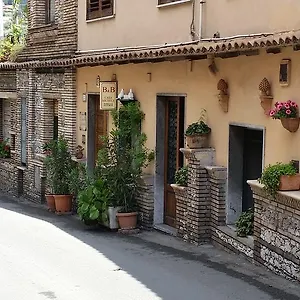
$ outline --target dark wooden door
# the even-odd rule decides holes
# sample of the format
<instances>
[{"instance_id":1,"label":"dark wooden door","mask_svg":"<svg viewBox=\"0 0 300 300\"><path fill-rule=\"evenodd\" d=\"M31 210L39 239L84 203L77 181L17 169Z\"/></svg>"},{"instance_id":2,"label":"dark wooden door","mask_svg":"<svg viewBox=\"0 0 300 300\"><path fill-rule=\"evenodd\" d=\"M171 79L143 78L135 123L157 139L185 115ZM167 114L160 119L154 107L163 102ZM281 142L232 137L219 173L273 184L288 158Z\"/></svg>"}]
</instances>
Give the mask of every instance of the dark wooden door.
<instances>
[{"instance_id":1,"label":"dark wooden door","mask_svg":"<svg viewBox=\"0 0 300 300\"><path fill-rule=\"evenodd\" d=\"M250 187L247 183L247 180L254 180L258 179L261 175L262 171L263 147L263 130L258 130L244 129L244 152L243 175L243 189L242 210L245 211L248 209L253 207L253 199L252 192Z\"/></svg>"},{"instance_id":2,"label":"dark wooden door","mask_svg":"<svg viewBox=\"0 0 300 300\"><path fill-rule=\"evenodd\" d=\"M100 110L100 98L99 96L95 96L96 105L95 106L95 132L95 162L97 159L98 151L100 150L102 146L102 142L101 137L107 135L107 126L108 112L103 110Z\"/></svg>"},{"instance_id":3,"label":"dark wooden door","mask_svg":"<svg viewBox=\"0 0 300 300\"><path fill-rule=\"evenodd\" d=\"M175 182L175 171L183 165L183 156L179 149L184 146L184 98L180 97L166 97L165 134L165 172L164 187L165 191L164 202L164 222L168 225L174 227L176 226L176 200L175 196L174 191L170 185Z\"/></svg>"}]
</instances>

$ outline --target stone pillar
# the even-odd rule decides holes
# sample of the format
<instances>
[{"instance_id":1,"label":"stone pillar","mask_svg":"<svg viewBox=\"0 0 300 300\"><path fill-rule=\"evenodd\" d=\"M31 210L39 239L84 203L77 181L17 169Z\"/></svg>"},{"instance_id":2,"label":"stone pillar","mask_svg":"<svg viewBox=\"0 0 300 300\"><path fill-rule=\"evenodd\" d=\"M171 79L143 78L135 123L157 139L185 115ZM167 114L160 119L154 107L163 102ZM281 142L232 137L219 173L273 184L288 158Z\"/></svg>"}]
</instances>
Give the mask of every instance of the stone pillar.
<instances>
[{"instance_id":1,"label":"stone pillar","mask_svg":"<svg viewBox=\"0 0 300 300\"><path fill-rule=\"evenodd\" d=\"M143 175L143 180L138 189L137 198L138 207L139 213L139 219L141 226L145 229L151 229L153 226L154 203L154 189L153 187L154 179L153 175Z\"/></svg>"},{"instance_id":2,"label":"stone pillar","mask_svg":"<svg viewBox=\"0 0 300 300\"><path fill-rule=\"evenodd\" d=\"M188 240L188 233L187 222L188 218L187 205L188 200L187 197L187 187L180 186L176 184L171 185L174 190L176 199L176 222L177 236L185 240Z\"/></svg>"},{"instance_id":3,"label":"stone pillar","mask_svg":"<svg viewBox=\"0 0 300 300\"><path fill-rule=\"evenodd\" d=\"M188 161L189 166L186 213L187 214L186 225L187 234L186 240L192 243L197 244L203 241L209 241L210 237L210 191L207 170L206 172L205 166L210 165L214 165L215 157L215 149L181 149Z\"/></svg>"},{"instance_id":4,"label":"stone pillar","mask_svg":"<svg viewBox=\"0 0 300 300\"><path fill-rule=\"evenodd\" d=\"M206 169L208 173L209 182L210 188L210 197L211 203L210 201L211 215L211 223L212 227L225 226L226 224L226 194L227 174L227 170L225 167L213 166L207 166Z\"/></svg>"}]
</instances>

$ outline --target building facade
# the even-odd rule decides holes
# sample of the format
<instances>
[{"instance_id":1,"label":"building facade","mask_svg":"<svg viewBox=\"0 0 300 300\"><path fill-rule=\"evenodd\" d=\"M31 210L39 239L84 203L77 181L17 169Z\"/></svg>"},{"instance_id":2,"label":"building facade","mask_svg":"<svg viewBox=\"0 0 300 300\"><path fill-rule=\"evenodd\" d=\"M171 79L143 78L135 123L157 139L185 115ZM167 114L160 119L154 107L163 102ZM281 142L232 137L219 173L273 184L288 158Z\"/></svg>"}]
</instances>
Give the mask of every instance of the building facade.
<instances>
[{"instance_id":1,"label":"building facade","mask_svg":"<svg viewBox=\"0 0 300 300\"><path fill-rule=\"evenodd\" d=\"M235 240L227 225L233 225L242 212L253 206L252 191L246 180L259 178L265 166L272 163L299 160L299 132L292 133L284 129L279 121L272 120L266 113L267 109L262 107L260 95L262 85L267 82L271 102L292 100L299 104L298 88L300 23L297 15L300 5L296 0L287 5L268 0L261 9L252 1L191 1L187 0L171 1L133 0L129 11L127 2L114 0L78 2L78 49L74 62L77 68L77 144L84 142L87 160L92 165L95 158L95 138L103 133L95 131L93 111L99 104L99 81L117 81L118 93L123 89L127 94L131 88L146 115L142 129L148 136L147 146L156 151L156 161L145 172L145 185L139 197L142 222L146 228L151 226L174 233L189 241L197 243L212 239L217 243L236 251L249 254L253 259L253 241L252 248ZM186 149L184 131L189 124L198 120L202 109L206 110L207 123L212 128L210 148L197 152ZM185 163L189 163L189 186L184 191L173 187L175 170ZM111 129L111 119L108 112L101 112L96 117L97 123L102 122L101 128ZM219 97L219 81L226 82L226 99ZM82 116L86 116L87 123L82 122Z\"/></svg>"},{"instance_id":2,"label":"building facade","mask_svg":"<svg viewBox=\"0 0 300 300\"><path fill-rule=\"evenodd\" d=\"M77 1L56 1L52 0L42 1L28 0L28 32L25 49L19 54L17 62L11 63L7 62L1 64L1 80L7 84L1 85L2 117L3 126L2 133L3 137L9 141L11 150L11 157L7 159L0 159L4 169L8 169L2 188L18 196L23 196L38 202L42 202L44 197L46 187L45 172L43 161L43 145L47 142L60 134L64 134L73 148L76 141L74 137L76 133L76 69L71 66L67 67L63 66L56 67L49 62L73 57L77 47ZM6 120L10 119L10 123Z\"/></svg>"}]
</instances>

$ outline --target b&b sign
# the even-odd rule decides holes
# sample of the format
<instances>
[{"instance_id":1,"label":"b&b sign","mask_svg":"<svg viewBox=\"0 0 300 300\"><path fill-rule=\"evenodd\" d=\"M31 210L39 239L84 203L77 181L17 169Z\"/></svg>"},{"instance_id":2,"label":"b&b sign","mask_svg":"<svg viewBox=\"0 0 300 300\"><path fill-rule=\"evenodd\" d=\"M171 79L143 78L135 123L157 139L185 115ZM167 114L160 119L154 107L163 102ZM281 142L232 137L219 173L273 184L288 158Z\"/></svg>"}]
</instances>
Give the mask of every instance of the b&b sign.
<instances>
[{"instance_id":1,"label":"b&b sign","mask_svg":"<svg viewBox=\"0 0 300 300\"><path fill-rule=\"evenodd\" d=\"M100 110L111 110L116 109L117 88L117 83L115 82L100 82Z\"/></svg>"}]
</instances>

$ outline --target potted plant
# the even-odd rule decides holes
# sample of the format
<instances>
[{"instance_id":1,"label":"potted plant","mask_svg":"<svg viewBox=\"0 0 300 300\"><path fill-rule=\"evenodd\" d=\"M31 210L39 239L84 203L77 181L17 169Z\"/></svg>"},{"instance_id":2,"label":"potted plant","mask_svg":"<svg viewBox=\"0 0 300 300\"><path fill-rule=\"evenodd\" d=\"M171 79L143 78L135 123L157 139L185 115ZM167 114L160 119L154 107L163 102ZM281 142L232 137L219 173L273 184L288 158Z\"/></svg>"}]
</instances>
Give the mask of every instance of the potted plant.
<instances>
[{"instance_id":1,"label":"potted plant","mask_svg":"<svg viewBox=\"0 0 300 300\"><path fill-rule=\"evenodd\" d=\"M143 113L140 109L139 103L136 101L123 106L118 110L112 111L113 120L115 128L111 131L109 137L103 138L103 148L99 151L96 172L96 176L103 178L106 181L110 191L110 207L121 208L117 215L119 224L122 229L129 229L136 228L137 222L137 205L136 194L142 175L142 170L153 158L153 151L149 151L145 146L146 140L146 135L140 132L141 124L144 117Z\"/></svg>"},{"instance_id":2,"label":"potted plant","mask_svg":"<svg viewBox=\"0 0 300 300\"><path fill-rule=\"evenodd\" d=\"M186 187L188 183L188 166L184 166L176 171L175 176L175 182L177 185Z\"/></svg>"},{"instance_id":3,"label":"potted plant","mask_svg":"<svg viewBox=\"0 0 300 300\"><path fill-rule=\"evenodd\" d=\"M72 168L73 164L70 153L68 149L67 141L61 136L57 141L53 141L49 143L50 153L45 159L45 163L47 171L47 177L52 186L51 185L51 189L54 195L55 204L56 210L59 214L71 212L72 208L72 199L73 197L70 192L70 179L69 174Z\"/></svg>"},{"instance_id":4,"label":"potted plant","mask_svg":"<svg viewBox=\"0 0 300 300\"><path fill-rule=\"evenodd\" d=\"M297 131L299 127L299 123L298 106L295 102L289 100L286 102L277 102L275 103L275 107L274 109L270 111L269 115L274 119L280 119L283 127L287 130L291 132L295 132Z\"/></svg>"},{"instance_id":5,"label":"potted plant","mask_svg":"<svg viewBox=\"0 0 300 300\"><path fill-rule=\"evenodd\" d=\"M208 141L209 135L211 132L211 128L205 123L204 118L204 113L207 112L203 109L200 117L198 121L191 124L190 124L186 130L185 134L187 139L187 146L192 149L196 149L209 147L208 146Z\"/></svg>"},{"instance_id":6,"label":"potted plant","mask_svg":"<svg viewBox=\"0 0 300 300\"><path fill-rule=\"evenodd\" d=\"M43 153L44 154L47 156L51 153L50 143L52 142L47 142L45 143L44 143L42 147Z\"/></svg>"},{"instance_id":7,"label":"potted plant","mask_svg":"<svg viewBox=\"0 0 300 300\"><path fill-rule=\"evenodd\" d=\"M101 179L98 179L88 186L78 194L78 209L77 211L80 218L84 223L86 225L90 226L102 224L107 222L108 216L107 216L109 196L109 190L105 182Z\"/></svg>"},{"instance_id":8,"label":"potted plant","mask_svg":"<svg viewBox=\"0 0 300 300\"><path fill-rule=\"evenodd\" d=\"M300 174L297 174L295 167L290 164L277 163L274 165L270 165L265 168L259 181L260 183L264 184L264 188L271 196L275 197L278 190L283 191L291 191L300 189Z\"/></svg>"}]
</instances>

